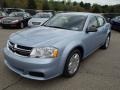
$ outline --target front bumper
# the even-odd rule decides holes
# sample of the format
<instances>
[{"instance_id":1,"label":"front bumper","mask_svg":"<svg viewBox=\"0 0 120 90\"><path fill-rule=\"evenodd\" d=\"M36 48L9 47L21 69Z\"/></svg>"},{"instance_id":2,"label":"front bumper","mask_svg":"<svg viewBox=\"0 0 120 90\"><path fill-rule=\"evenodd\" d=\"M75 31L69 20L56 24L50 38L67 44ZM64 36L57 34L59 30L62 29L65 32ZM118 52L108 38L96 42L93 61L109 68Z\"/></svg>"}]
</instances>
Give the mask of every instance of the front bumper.
<instances>
[{"instance_id":1,"label":"front bumper","mask_svg":"<svg viewBox=\"0 0 120 90\"><path fill-rule=\"evenodd\" d=\"M7 27L5 28L9 27L14 28L19 26L19 24L18 23L12 24L5 24L1 23L2 28L3 27Z\"/></svg>"},{"instance_id":2,"label":"front bumper","mask_svg":"<svg viewBox=\"0 0 120 90\"><path fill-rule=\"evenodd\" d=\"M28 27L37 27L41 26L41 24L37 25L31 24L33 23L28 23Z\"/></svg>"},{"instance_id":3,"label":"front bumper","mask_svg":"<svg viewBox=\"0 0 120 90\"><path fill-rule=\"evenodd\" d=\"M5 59L4 61L7 67L18 74L22 76L30 79L41 80L47 80L55 77L61 74L60 71L61 71L59 67L60 66L59 64L59 60L58 58L54 59L50 58L52 59L47 59L33 58L20 56L16 54L15 54L7 49L8 48L4 48L4 55Z\"/></svg>"}]
</instances>

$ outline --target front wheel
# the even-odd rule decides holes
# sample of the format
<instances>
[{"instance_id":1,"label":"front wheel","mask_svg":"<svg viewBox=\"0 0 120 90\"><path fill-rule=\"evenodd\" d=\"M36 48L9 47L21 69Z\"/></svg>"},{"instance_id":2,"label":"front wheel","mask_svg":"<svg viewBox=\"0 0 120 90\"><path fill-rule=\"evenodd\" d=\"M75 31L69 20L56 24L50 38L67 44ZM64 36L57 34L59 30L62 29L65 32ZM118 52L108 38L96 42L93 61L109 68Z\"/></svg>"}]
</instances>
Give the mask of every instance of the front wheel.
<instances>
[{"instance_id":1,"label":"front wheel","mask_svg":"<svg viewBox=\"0 0 120 90\"><path fill-rule=\"evenodd\" d=\"M75 75L77 72L79 68L80 64L81 57L81 53L80 50L76 49L72 51L69 55L66 61L66 63L64 69L63 76L67 77L71 77Z\"/></svg>"},{"instance_id":2,"label":"front wheel","mask_svg":"<svg viewBox=\"0 0 120 90\"><path fill-rule=\"evenodd\" d=\"M110 35L108 35L104 45L100 48L105 49L107 49L109 47L110 39Z\"/></svg>"}]
</instances>

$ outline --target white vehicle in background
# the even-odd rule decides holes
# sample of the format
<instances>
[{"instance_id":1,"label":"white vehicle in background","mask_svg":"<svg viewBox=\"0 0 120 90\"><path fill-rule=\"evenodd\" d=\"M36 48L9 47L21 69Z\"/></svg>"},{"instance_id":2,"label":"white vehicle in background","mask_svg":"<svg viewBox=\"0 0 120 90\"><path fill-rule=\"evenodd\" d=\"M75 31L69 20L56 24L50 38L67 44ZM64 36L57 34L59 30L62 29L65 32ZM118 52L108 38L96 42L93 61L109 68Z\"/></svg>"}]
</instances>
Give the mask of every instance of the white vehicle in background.
<instances>
[{"instance_id":1,"label":"white vehicle in background","mask_svg":"<svg viewBox=\"0 0 120 90\"><path fill-rule=\"evenodd\" d=\"M38 13L35 15L29 20L28 25L30 27L39 26L46 22L48 20L53 16L52 13L43 12L39 12L41 13Z\"/></svg>"}]
</instances>

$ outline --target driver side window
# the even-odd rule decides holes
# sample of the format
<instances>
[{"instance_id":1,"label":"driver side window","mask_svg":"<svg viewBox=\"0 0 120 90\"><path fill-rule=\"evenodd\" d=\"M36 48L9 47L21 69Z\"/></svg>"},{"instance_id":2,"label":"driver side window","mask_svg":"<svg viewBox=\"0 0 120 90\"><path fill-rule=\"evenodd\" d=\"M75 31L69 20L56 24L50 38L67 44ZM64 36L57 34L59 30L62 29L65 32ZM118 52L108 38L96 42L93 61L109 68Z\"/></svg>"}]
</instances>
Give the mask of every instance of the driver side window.
<instances>
[{"instance_id":1,"label":"driver side window","mask_svg":"<svg viewBox=\"0 0 120 90\"><path fill-rule=\"evenodd\" d=\"M105 22L104 18L100 17L97 17L97 19L99 23L99 27L104 26Z\"/></svg>"},{"instance_id":2,"label":"driver side window","mask_svg":"<svg viewBox=\"0 0 120 90\"><path fill-rule=\"evenodd\" d=\"M96 27L97 29L98 25L99 27L98 22L95 16L91 17L91 19L89 21L88 27Z\"/></svg>"}]
</instances>

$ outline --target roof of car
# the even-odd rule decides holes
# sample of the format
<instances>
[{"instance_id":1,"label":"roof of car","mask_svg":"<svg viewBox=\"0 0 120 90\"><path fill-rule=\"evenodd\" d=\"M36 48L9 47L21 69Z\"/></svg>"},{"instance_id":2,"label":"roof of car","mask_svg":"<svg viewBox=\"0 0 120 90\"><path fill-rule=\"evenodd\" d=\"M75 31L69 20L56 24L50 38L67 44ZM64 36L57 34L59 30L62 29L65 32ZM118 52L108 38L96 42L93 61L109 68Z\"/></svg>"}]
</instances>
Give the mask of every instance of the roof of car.
<instances>
[{"instance_id":1,"label":"roof of car","mask_svg":"<svg viewBox=\"0 0 120 90\"><path fill-rule=\"evenodd\" d=\"M26 13L24 12L20 12L22 11L18 12L16 11L11 13Z\"/></svg>"},{"instance_id":2,"label":"roof of car","mask_svg":"<svg viewBox=\"0 0 120 90\"><path fill-rule=\"evenodd\" d=\"M49 12L38 12L40 13L36 13L39 14L52 14Z\"/></svg>"},{"instance_id":3,"label":"roof of car","mask_svg":"<svg viewBox=\"0 0 120 90\"><path fill-rule=\"evenodd\" d=\"M62 14L69 14L78 15L82 15L86 16L91 15L102 16L99 14L86 12L67 12L65 13L59 13Z\"/></svg>"}]
</instances>

